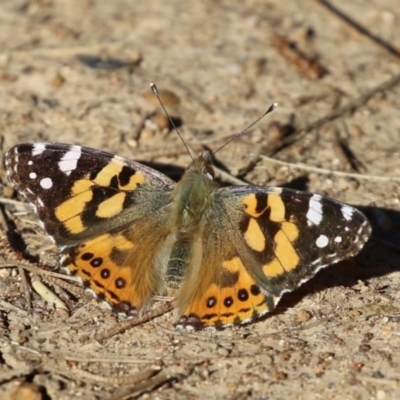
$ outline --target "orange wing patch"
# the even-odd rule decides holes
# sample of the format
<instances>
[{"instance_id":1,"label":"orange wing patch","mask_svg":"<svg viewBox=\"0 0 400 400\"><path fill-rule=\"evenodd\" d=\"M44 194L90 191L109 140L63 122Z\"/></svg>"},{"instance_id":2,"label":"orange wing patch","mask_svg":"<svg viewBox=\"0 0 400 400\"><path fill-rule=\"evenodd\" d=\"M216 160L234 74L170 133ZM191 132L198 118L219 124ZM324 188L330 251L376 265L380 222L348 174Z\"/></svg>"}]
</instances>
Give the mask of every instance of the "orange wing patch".
<instances>
[{"instance_id":1,"label":"orange wing patch","mask_svg":"<svg viewBox=\"0 0 400 400\"><path fill-rule=\"evenodd\" d=\"M266 196L259 198L254 193L246 196L242 199L242 202L245 207L245 212L249 215L256 218L261 217L268 208L270 211L269 219L275 222L280 222L285 220L285 206L280 196L278 191L275 193L270 193Z\"/></svg>"},{"instance_id":2,"label":"orange wing patch","mask_svg":"<svg viewBox=\"0 0 400 400\"><path fill-rule=\"evenodd\" d=\"M80 215L84 210L88 202L92 200L93 196L93 192L89 190L86 191L83 191L76 195L64 201L61 205L57 207L55 211L55 215L58 220L63 223L67 230L73 234L81 233L85 228L81 219Z\"/></svg>"},{"instance_id":3,"label":"orange wing patch","mask_svg":"<svg viewBox=\"0 0 400 400\"><path fill-rule=\"evenodd\" d=\"M266 244L266 239L256 219L250 218L248 226L246 232L244 232L244 236L245 240L249 247L256 251L260 252L265 250Z\"/></svg>"},{"instance_id":4,"label":"orange wing patch","mask_svg":"<svg viewBox=\"0 0 400 400\"><path fill-rule=\"evenodd\" d=\"M126 193L120 192L119 193L100 203L96 211L96 216L100 218L110 218L120 213L123 209L123 205L126 197Z\"/></svg>"},{"instance_id":5,"label":"orange wing patch","mask_svg":"<svg viewBox=\"0 0 400 400\"><path fill-rule=\"evenodd\" d=\"M281 197L277 195L271 194L269 194L267 200L268 207L269 207L271 211L270 216L270 220L276 222L280 222L285 220L285 206Z\"/></svg>"},{"instance_id":6,"label":"orange wing patch","mask_svg":"<svg viewBox=\"0 0 400 400\"><path fill-rule=\"evenodd\" d=\"M255 194L252 194L248 195L242 199L242 202L245 207L245 212L251 216L254 217L258 217L262 215L265 211L267 209L267 205L264 205L264 207L261 206L261 210L259 210L261 204L260 203L257 198Z\"/></svg>"},{"instance_id":7,"label":"orange wing patch","mask_svg":"<svg viewBox=\"0 0 400 400\"><path fill-rule=\"evenodd\" d=\"M299 229L296 224L285 219L285 205L278 191L277 193L270 193L266 196L257 197L257 194L251 194L245 197L242 201L245 207L245 212L251 216L247 229L244 233L244 237L247 244L250 248L258 252L269 251L274 254L274 259L266 264L262 267L264 274L269 278L275 278L288 272L295 269L300 264L300 257L295 248L294 244L299 235ZM269 249L266 245L267 243L265 236L258 222L267 210L269 211L268 219L277 223L280 228L273 238L273 248Z\"/></svg>"},{"instance_id":8,"label":"orange wing patch","mask_svg":"<svg viewBox=\"0 0 400 400\"><path fill-rule=\"evenodd\" d=\"M293 245L293 243L297 238L299 234L298 228L294 223L288 222L283 222L281 225L281 229L276 234L274 238L274 249L275 259L263 266L263 271L266 276L270 278L273 278L283 274L296 268L300 262L300 258L296 250Z\"/></svg>"},{"instance_id":9,"label":"orange wing patch","mask_svg":"<svg viewBox=\"0 0 400 400\"><path fill-rule=\"evenodd\" d=\"M114 157L113 160L100 171L93 180L92 182L97 185L107 187L111 186L112 179L117 176L118 180L118 186L119 190L129 191L136 189L137 185L143 183L145 179L143 174L137 171L133 174L126 176L127 171L125 166L123 162L121 162L119 157Z\"/></svg>"},{"instance_id":10,"label":"orange wing patch","mask_svg":"<svg viewBox=\"0 0 400 400\"><path fill-rule=\"evenodd\" d=\"M239 257L235 257L232 259L222 263L220 281L213 282L208 289L197 298L193 298L189 305L180 318L177 325L189 325L197 328L216 327L220 327L245 323L249 322L273 309L273 305L267 300L266 296L262 293L254 280L248 273ZM236 282L230 285L229 282L224 282L222 277L226 276L236 276Z\"/></svg>"},{"instance_id":11,"label":"orange wing patch","mask_svg":"<svg viewBox=\"0 0 400 400\"><path fill-rule=\"evenodd\" d=\"M136 314L137 310L143 307L158 290L158 282L155 282L152 272L150 255L138 252L134 240L129 239L121 233L115 234L106 233L86 242L76 248L69 251L69 255L62 258L62 265L68 267L72 273L79 276L88 288L94 291L100 298L108 303L116 310L129 314Z\"/></svg>"},{"instance_id":12,"label":"orange wing patch","mask_svg":"<svg viewBox=\"0 0 400 400\"><path fill-rule=\"evenodd\" d=\"M83 232L87 227L84 222L82 215L87 209L89 204L93 207L97 207L95 216L102 219L106 219L114 217L123 211L127 193L125 192L135 190L137 186L145 181L145 177L140 171L136 171L126 167L125 165L117 156L112 161L102 169L93 177L89 174L74 183L71 189L71 196L55 209L55 216L71 234L78 234ZM106 197L98 201L98 204L93 205L92 203L96 202L95 189L101 187L109 190Z\"/></svg>"}]
</instances>

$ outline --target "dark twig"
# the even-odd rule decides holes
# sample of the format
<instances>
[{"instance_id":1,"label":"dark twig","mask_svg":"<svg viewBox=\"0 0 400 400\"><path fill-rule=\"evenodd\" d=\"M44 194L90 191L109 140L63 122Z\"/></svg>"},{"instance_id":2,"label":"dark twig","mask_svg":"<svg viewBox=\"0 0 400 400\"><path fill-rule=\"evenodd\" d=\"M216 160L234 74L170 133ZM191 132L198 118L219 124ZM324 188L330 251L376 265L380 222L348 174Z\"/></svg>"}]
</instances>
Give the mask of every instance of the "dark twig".
<instances>
[{"instance_id":1,"label":"dark twig","mask_svg":"<svg viewBox=\"0 0 400 400\"><path fill-rule=\"evenodd\" d=\"M363 26L350 17L326 0L316 0L317 4L318 3L331 13L336 16L340 20L345 22L361 35L367 38L380 47L384 49L390 54L398 59L400 58L400 54L399 50L387 42L375 35L367 28Z\"/></svg>"},{"instance_id":2,"label":"dark twig","mask_svg":"<svg viewBox=\"0 0 400 400\"><path fill-rule=\"evenodd\" d=\"M119 323L109 330L105 332L105 331L96 332L95 339L100 342L104 340L114 336L143 323L147 322L168 312L172 310L174 306L172 302L165 302L158 307L152 310L148 311L137 317L133 319L128 320L122 323Z\"/></svg>"},{"instance_id":3,"label":"dark twig","mask_svg":"<svg viewBox=\"0 0 400 400\"><path fill-rule=\"evenodd\" d=\"M138 396L143 393L151 391L163 384L169 382L181 380L183 376L180 374L173 375L162 372L156 376L129 388L125 388L120 390L107 400L118 400L131 399Z\"/></svg>"},{"instance_id":4,"label":"dark twig","mask_svg":"<svg viewBox=\"0 0 400 400\"><path fill-rule=\"evenodd\" d=\"M341 117L348 112L352 112L359 107L363 105L376 95L390 89L392 89L400 83L400 74L397 75L385 82L377 86L348 104L338 108L331 113L319 119L302 129L300 129L292 135L283 140L276 146L267 152L266 156L271 156L276 154L280 151L303 138L314 130L319 128L328 122L329 122Z\"/></svg>"}]
</instances>

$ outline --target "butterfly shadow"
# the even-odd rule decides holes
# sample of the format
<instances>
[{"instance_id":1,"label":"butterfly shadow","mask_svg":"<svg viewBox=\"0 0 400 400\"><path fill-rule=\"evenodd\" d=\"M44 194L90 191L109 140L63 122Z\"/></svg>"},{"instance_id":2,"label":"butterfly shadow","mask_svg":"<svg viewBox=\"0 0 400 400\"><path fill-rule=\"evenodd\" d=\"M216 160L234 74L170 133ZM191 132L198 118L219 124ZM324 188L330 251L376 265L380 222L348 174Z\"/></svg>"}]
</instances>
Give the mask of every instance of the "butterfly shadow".
<instances>
[{"instance_id":1,"label":"butterfly shadow","mask_svg":"<svg viewBox=\"0 0 400 400\"><path fill-rule=\"evenodd\" d=\"M394 272L400 272L400 212L395 210L372 207L357 207L366 215L370 222L372 227L372 234L369 241L357 256L329 266L321 270L311 279L292 292L284 294L276 310L272 313L267 314L262 320L267 319L273 315L277 315L285 313L288 308L293 308L306 296L312 293L318 293L330 288L342 286L348 288L355 287L361 280L367 288L370 280L388 275ZM374 284L375 291L383 292L390 286L385 283L380 284L378 290ZM397 287L398 283L392 282Z\"/></svg>"}]
</instances>

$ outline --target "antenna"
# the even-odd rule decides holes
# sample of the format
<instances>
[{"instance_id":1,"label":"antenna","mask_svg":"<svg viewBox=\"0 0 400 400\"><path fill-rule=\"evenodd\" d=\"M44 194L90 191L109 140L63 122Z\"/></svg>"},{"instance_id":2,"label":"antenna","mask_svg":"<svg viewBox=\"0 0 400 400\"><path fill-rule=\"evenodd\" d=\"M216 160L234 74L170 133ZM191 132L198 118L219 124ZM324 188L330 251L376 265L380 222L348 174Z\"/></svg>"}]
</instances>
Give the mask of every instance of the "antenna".
<instances>
[{"instance_id":1,"label":"antenna","mask_svg":"<svg viewBox=\"0 0 400 400\"><path fill-rule=\"evenodd\" d=\"M155 84L150 82L150 86L153 93L157 98L163 110L167 116L172 126L177 133L183 144L186 149L187 149L188 153L192 159L193 161L194 159L188 147L183 139L181 134L175 124L173 120L170 116L160 98L158 90Z\"/></svg>"},{"instance_id":2,"label":"antenna","mask_svg":"<svg viewBox=\"0 0 400 400\"><path fill-rule=\"evenodd\" d=\"M255 125L268 114L274 110L278 105L278 103L273 103L262 115L253 122L246 128L239 133L230 138L230 139L219 148L213 153L214 155L234 140L244 134Z\"/></svg>"},{"instance_id":3,"label":"antenna","mask_svg":"<svg viewBox=\"0 0 400 400\"><path fill-rule=\"evenodd\" d=\"M230 138L230 139L219 148L213 152L213 156L214 155L234 140L244 134L255 125L268 114L274 110L278 105L278 103L273 103L264 113L246 128L239 133ZM193 157L188 147L182 137L179 131L174 122L168 113L161 100L159 94L157 87L154 83L150 83L150 86L153 93L157 98L163 110L169 119L172 126L177 133L183 144L187 150L193 161Z\"/></svg>"}]
</instances>

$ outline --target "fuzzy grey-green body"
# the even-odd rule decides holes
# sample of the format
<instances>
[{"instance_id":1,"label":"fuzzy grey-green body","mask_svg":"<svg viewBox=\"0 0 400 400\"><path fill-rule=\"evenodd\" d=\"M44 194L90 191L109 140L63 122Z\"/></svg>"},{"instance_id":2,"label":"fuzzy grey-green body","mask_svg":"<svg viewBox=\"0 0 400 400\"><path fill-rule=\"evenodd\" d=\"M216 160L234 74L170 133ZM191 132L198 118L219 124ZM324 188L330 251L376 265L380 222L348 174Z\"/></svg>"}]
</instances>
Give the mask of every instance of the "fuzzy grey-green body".
<instances>
[{"instance_id":1,"label":"fuzzy grey-green body","mask_svg":"<svg viewBox=\"0 0 400 400\"><path fill-rule=\"evenodd\" d=\"M200 250L203 236L204 226L209 223L209 219L213 208L214 194L218 186L213 179L213 171L210 165L211 157L209 152L204 152L201 156L194 160L182 178L176 185L171 195L170 204L171 208L168 219L168 225L176 240L172 248L167 269L167 283L170 288L177 289L180 285L184 276L187 275L188 269L192 269L201 263L202 254Z\"/></svg>"}]
</instances>

